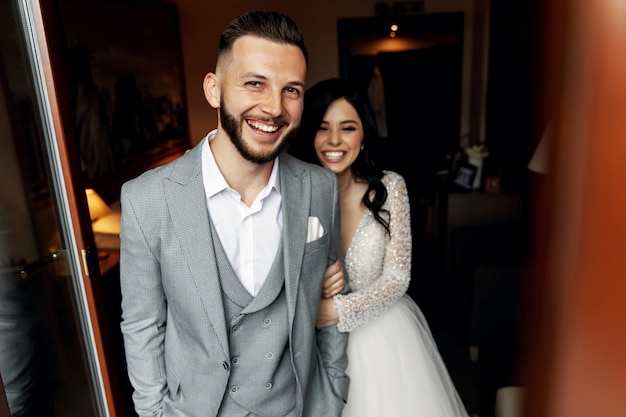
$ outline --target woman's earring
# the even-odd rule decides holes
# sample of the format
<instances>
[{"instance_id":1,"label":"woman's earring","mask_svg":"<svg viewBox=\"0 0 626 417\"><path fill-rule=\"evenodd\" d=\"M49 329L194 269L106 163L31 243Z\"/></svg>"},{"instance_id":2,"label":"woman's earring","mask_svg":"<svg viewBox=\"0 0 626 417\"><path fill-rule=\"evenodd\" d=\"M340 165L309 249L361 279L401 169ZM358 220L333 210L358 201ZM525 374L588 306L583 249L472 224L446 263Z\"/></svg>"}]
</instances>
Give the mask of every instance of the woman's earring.
<instances>
[{"instance_id":1,"label":"woman's earring","mask_svg":"<svg viewBox=\"0 0 626 417\"><path fill-rule=\"evenodd\" d=\"M363 150L365 146L364 145L363 143L360 147L360 150Z\"/></svg>"}]
</instances>

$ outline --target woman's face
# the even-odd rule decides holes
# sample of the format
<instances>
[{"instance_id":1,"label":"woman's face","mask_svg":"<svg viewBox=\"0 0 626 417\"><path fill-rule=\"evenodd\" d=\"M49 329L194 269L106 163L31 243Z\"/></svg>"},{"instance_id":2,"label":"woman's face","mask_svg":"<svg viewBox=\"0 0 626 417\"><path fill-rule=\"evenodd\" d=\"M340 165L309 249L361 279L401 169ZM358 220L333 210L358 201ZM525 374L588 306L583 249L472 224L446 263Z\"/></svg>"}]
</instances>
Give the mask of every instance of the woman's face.
<instances>
[{"instance_id":1,"label":"woman's face","mask_svg":"<svg viewBox=\"0 0 626 417\"><path fill-rule=\"evenodd\" d=\"M324 167L328 168L338 175L343 173L350 172L351 165L357 159L364 136L362 123L356 110L346 99L340 98L331 103L326 112L315 136L314 145L318 159Z\"/></svg>"}]
</instances>

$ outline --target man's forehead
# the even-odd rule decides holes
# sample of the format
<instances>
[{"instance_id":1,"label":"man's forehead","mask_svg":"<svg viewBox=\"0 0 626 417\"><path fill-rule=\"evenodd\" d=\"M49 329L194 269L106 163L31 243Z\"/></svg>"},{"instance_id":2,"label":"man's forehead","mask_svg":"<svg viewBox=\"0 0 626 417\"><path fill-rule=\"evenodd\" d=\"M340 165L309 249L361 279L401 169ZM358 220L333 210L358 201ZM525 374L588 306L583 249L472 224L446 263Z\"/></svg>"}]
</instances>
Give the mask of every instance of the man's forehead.
<instances>
[{"instance_id":1,"label":"man's forehead","mask_svg":"<svg viewBox=\"0 0 626 417\"><path fill-rule=\"evenodd\" d=\"M261 71L261 74L266 68L269 72L279 70L286 73L290 71L298 72L302 77L306 77L306 61L302 52L298 46L291 44L269 40L261 37L249 35L245 35L237 40L233 45L228 64L232 64L239 65L246 68L238 68L244 72L253 71Z\"/></svg>"}]
</instances>

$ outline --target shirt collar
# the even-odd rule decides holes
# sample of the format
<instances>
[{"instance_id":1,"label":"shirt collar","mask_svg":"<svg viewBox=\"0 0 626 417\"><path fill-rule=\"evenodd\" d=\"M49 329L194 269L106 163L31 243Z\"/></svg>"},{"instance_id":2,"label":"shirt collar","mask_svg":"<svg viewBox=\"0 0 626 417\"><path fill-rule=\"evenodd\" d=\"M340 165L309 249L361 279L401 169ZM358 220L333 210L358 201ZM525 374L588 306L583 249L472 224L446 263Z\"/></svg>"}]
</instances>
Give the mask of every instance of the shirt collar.
<instances>
[{"instance_id":1,"label":"shirt collar","mask_svg":"<svg viewBox=\"0 0 626 417\"><path fill-rule=\"evenodd\" d=\"M211 150L209 143L215 137L217 130L215 129L206 135L202 148L202 172L204 185L205 189L206 197L209 198L217 194L226 189L230 188L218 167ZM279 158L277 157L274 162L271 174L268 183L268 193L274 188L280 195L279 166Z\"/></svg>"}]
</instances>

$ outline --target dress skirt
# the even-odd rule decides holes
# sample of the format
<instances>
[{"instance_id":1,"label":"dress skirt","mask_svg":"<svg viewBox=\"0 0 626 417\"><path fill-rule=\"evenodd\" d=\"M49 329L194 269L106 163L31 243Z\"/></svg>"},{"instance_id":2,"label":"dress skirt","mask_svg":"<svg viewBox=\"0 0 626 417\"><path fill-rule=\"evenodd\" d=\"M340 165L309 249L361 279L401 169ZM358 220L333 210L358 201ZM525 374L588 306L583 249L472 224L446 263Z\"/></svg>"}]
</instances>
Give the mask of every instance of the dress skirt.
<instances>
[{"instance_id":1,"label":"dress skirt","mask_svg":"<svg viewBox=\"0 0 626 417\"><path fill-rule=\"evenodd\" d=\"M426 320L420 309L410 296L405 295L375 320L350 332L348 347L348 367L346 372L350 377L350 386L348 400L341 417L464 417L468 415L439 353Z\"/></svg>"}]
</instances>

